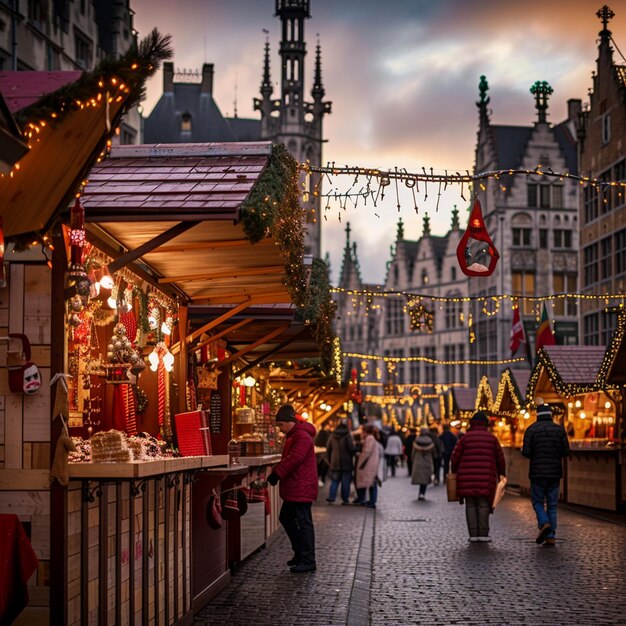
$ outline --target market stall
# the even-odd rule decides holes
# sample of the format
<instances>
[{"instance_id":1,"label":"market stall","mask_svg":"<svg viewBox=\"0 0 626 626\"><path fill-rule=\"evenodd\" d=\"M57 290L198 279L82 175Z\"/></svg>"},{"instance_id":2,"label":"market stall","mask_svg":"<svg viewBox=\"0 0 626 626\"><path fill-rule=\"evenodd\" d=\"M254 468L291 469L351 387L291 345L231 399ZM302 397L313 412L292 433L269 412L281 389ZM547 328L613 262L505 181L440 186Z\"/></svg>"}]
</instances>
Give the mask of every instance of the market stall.
<instances>
[{"instance_id":1,"label":"market stall","mask_svg":"<svg viewBox=\"0 0 626 626\"><path fill-rule=\"evenodd\" d=\"M528 384L527 398L534 403L540 398L551 406L554 418L566 428L570 443L570 456L566 463L566 471L563 483L563 497L567 502L611 510L615 510L620 477L620 454L616 426L617 413L613 393L618 388L610 384L599 384L598 374L605 357L606 348L602 346L545 346L540 351Z\"/></svg>"}]
</instances>

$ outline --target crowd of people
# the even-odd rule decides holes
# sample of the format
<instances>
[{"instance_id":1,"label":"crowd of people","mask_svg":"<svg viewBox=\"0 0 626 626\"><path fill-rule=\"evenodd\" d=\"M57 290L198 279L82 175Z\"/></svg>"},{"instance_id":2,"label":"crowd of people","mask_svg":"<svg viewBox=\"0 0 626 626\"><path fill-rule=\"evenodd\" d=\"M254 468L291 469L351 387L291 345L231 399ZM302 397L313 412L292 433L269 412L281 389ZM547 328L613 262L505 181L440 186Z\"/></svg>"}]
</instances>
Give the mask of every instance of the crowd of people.
<instances>
[{"instance_id":1,"label":"crowd of people","mask_svg":"<svg viewBox=\"0 0 626 626\"><path fill-rule=\"evenodd\" d=\"M489 517L506 482L505 458L498 439L489 431L489 416L478 410L470 421L467 432L454 433L448 424L409 429L406 434L369 421L352 430L348 418L342 419L333 430L323 428L317 432L311 424L298 420L292 406L286 405L279 409L275 419L278 427L286 436L282 458L268 478L270 485L280 484L281 507L280 520L290 539L295 554L288 563L293 573L315 571L315 540L311 506L318 496L318 488L330 479L326 501L332 506L340 495L341 505L356 505L376 509L379 488L388 476L395 477L398 469L406 466L412 484L418 486L418 501L425 500L428 486L442 481L455 486L453 497L465 505L469 542L490 542ZM536 543L554 547L557 524L557 505L563 458L569 454L567 433L563 427L553 421L550 406L538 402L537 421L525 430L522 454L530 460L531 501L537 517L538 530ZM315 447L326 449L316 459ZM351 501L353 484L356 495Z\"/></svg>"}]
</instances>

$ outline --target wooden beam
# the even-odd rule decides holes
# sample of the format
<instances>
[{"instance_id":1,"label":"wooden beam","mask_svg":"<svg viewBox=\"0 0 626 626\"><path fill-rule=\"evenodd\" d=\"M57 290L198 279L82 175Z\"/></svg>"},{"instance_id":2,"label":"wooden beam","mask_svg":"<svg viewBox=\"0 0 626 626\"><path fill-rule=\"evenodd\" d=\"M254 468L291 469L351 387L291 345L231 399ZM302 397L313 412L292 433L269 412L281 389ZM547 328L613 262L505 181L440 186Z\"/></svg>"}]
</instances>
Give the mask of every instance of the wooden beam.
<instances>
[{"instance_id":1,"label":"wooden beam","mask_svg":"<svg viewBox=\"0 0 626 626\"><path fill-rule=\"evenodd\" d=\"M180 222L157 236L134 249L127 252L110 263L108 269L112 273L120 269L129 263L136 260L146 254L153 251L161 246L161 244L169 241L196 226L200 222Z\"/></svg>"},{"instance_id":2,"label":"wooden beam","mask_svg":"<svg viewBox=\"0 0 626 626\"><path fill-rule=\"evenodd\" d=\"M193 274L162 278L158 279L160 284L166 284L178 282L211 281L227 278L231 278L235 279L244 276L254 276L272 274L279 274L285 271L284 265L278 266L266 266L262 267L233 269L221 272L212 273L208 272L201 274Z\"/></svg>"},{"instance_id":3,"label":"wooden beam","mask_svg":"<svg viewBox=\"0 0 626 626\"><path fill-rule=\"evenodd\" d=\"M247 296L276 296L288 294L286 286L283 291L276 292L278 285L276 284L271 284L267 287L267 291L263 291L260 287L256 287L253 285L247 286L243 286L239 289L235 291L227 291L219 292L217 288L212 288L211 295L193 296L197 300L201 299L209 301L222 300L230 298L239 298Z\"/></svg>"},{"instance_id":4,"label":"wooden beam","mask_svg":"<svg viewBox=\"0 0 626 626\"><path fill-rule=\"evenodd\" d=\"M228 328L215 335L213 335L206 340L193 347L194 351L212 343L217 340L226 335L254 321L253 318L246 318L241 320ZM170 350L175 355L180 349L181 342L177 342Z\"/></svg>"},{"instance_id":5,"label":"wooden beam","mask_svg":"<svg viewBox=\"0 0 626 626\"><path fill-rule=\"evenodd\" d=\"M243 247L247 246L251 248L261 246L275 245L276 241L272 238L264 239L255 244L251 244L246 237L245 239L223 240L196 242L191 242L183 244L166 246L161 246L152 253L183 253L187 251L232 248Z\"/></svg>"},{"instance_id":6,"label":"wooden beam","mask_svg":"<svg viewBox=\"0 0 626 626\"><path fill-rule=\"evenodd\" d=\"M190 343L202 334L216 327L223 322L229 319L238 313L247 308L255 302L251 298L247 298L245 301L230 309L220 316L212 320L186 337L184 342Z\"/></svg>"},{"instance_id":7,"label":"wooden beam","mask_svg":"<svg viewBox=\"0 0 626 626\"><path fill-rule=\"evenodd\" d=\"M259 364L281 350L288 345L300 337L309 330L304 327L301 331L291 338L285 341L248 364L233 374L233 378L236 378Z\"/></svg>"},{"instance_id":8,"label":"wooden beam","mask_svg":"<svg viewBox=\"0 0 626 626\"><path fill-rule=\"evenodd\" d=\"M219 362L218 365L221 368L243 357L244 355L253 350L260 345L269 341L282 333L290 327L290 323L286 323L264 336L224 360Z\"/></svg>"},{"instance_id":9,"label":"wooden beam","mask_svg":"<svg viewBox=\"0 0 626 626\"><path fill-rule=\"evenodd\" d=\"M191 297L191 301L196 305L208 305L206 306L221 304L236 304L245 300L246 297L252 297L254 300L254 304L283 304L292 302L291 297L286 290L284 292L263 294L254 293L249 296L234 296L222 298L217 297L213 298L206 298L206 296L195 296Z\"/></svg>"}]
</instances>

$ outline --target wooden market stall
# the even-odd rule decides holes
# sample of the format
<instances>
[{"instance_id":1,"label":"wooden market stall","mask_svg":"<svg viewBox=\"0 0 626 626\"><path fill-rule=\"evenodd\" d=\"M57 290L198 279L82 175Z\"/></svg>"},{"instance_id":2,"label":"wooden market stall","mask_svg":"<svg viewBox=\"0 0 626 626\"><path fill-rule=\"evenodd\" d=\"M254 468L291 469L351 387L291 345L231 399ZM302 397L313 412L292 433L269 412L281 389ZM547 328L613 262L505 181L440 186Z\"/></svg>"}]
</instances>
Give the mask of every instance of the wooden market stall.
<instances>
[{"instance_id":1,"label":"wooden market stall","mask_svg":"<svg viewBox=\"0 0 626 626\"><path fill-rule=\"evenodd\" d=\"M606 348L602 346L545 346L539 351L537 363L533 370L528 384L527 395L529 402L536 403L538 397L551 406L554 418L566 428L570 442L571 453L566 463L566 471L563 483L563 498L570 503L611 510L616 510L621 478L621 465L616 426L617 415L614 394L618 387L606 382L600 384L598 375L605 358Z\"/></svg>"}]
</instances>

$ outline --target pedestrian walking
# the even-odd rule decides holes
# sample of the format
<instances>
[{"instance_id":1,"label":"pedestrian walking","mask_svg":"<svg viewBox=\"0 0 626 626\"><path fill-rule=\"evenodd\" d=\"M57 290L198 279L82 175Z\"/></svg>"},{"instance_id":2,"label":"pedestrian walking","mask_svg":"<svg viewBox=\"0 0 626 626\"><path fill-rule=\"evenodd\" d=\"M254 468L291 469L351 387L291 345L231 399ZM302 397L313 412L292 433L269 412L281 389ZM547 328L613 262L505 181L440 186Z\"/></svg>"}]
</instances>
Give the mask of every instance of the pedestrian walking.
<instances>
[{"instance_id":1,"label":"pedestrian walking","mask_svg":"<svg viewBox=\"0 0 626 626\"><path fill-rule=\"evenodd\" d=\"M319 454L317 458L317 468L320 488L324 486L329 469L329 467L326 454ZM317 448L326 448L331 432L328 424L324 424L315 436L314 443Z\"/></svg>"},{"instance_id":2,"label":"pedestrian walking","mask_svg":"<svg viewBox=\"0 0 626 626\"><path fill-rule=\"evenodd\" d=\"M432 425L428 430L428 434L432 440L434 445L433 452L433 462L434 466L433 470L434 476L434 485L439 485L439 477L441 468L443 447L439 437L439 432L436 425Z\"/></svg>"},{"instance_id":3,"label":"pedestrian walking","mask_svg":"<svg viewBox=\"0 0 626 626\"><path fill-rule=\"evenodd\" d=\"M404 450L407 462L408 476L410 477L412 474L412 468L413 464L412 459L412 452L413 444L417 436L417 430L414 428L410 428L409 433L405 439Z\"/></svg>"},{"instance_id":4,"label":"pedestrian walking","mask_svg":"<svg viewBox=\"0 0 626 626\"><path fill-rule=\"evenodd\" d=\"M442 445L443 478L444 483L446 482L446 478L449 471L450 459L455 446L457 442L457 437L451 430L450 424L443 424L443 432L439 438Z\"/></svg>"},{"instance_id":5,"label":"pedestrian walking","mask_svg":"<svg viewBox=\"0 0 626 626\"><path fill-rule=\"evenodd\" d=\"M372 508L376 508L378 485L378 477L380 457L380 448L378 440L375 435L376 427L370 424L362 425L362 450L356 461L356 469L355 480L357 492L357 497L354 503L361 505L366 505ZM369 489L369 500L365 499Z\"/></svg>"},{"instance_id":6,"label":"pedestrian walking","mask_svg":"<svg viewBox=\"0 0 626 626\"><path fill-rule=\"evenodd\" d=\"M283 405L278 410L275 419L278 428L286 437L281 460L273 469L267 479L271 485L276 485L280 480L280 496L283 501L279 519L290 540L294 555L288 563L293 573L312 572L316 570L314 528L311 510L312 502L318 498L318 481L314 446L315 428L311 423L297 421L294 408L290 405Z\"/></svg>"},{"instance_id":7,"label":"pedestrian walking","mask_svg":"<svg viewBox=\"0 0 626 626\"><path fill-rule=\"evenodd\" d=\"M336 498L339 485L341 485L341 496L342 504L346 505L349 504L350 489L352 480L353 470L353 457L356 451L356 447L352 436L348 429L347 423L341 422L335 429L330 436L327 443L327 460L330 470L331 482L327 502L334 503Z\"/></svg>"},{"instance_id":8,"label":"pedestrian walking","mask_svg":"<svg viewBox=\"0 0 626 626\"><path fill-rule=\"evenodd\" d=\"M499 476L505 476L505 461L503 451L497 438L488 431L489 417L482 411L477 411L470 420L470 427L462 438L458 440L451 457L451 471L456 474L457 492L461 502L465 501L466 518L470 542L490 542L489 527L489 518Z\"/></svg>"},{"instance_id":9,"label":"pedestrian walking","mask_svg":"<svg viewBox=\"0 0 626 626\"><path fill-rule=\"evenodd\" d=\"M560 481L563 475L563 466L562 459L569 455L569 446L567 434L563 426L552 421L551 407L547 404L540 404L537 408L537 421L529 426L524 433L522 455L530 459L529 470L529 475L531 486L531 499L537 518L539 533L536 539L536 543L554 546L557 526L557 505L559 494Z\"/></svg>"},{"instance_id":10,"label":"pedestrian walking","mask_svg":"<svg viewBox=\"0 0 626 626\"><path fill-rule=\"evenodd\" d=\"M432 475L434 471L434 450L435 446L429 432L429 428L421 428L419 436L414 441L412 447L412 464L411 483L414 485L419 485L419 491L418 500L425 500L426 487L430 484Z\"/></svg>"},{"instance_id":11,"label":"pedestrian walking","mask_svg":"<svg viewBox=\"0 0 626 626\"><path fill-rule=\"evenodd\" d=\"M403 453L403 447L402 440L398 433L392 428L385 447L384 452L392 477L395 477L396 471L396 467L398 460Z\"/></svg>"}]
</instances>

